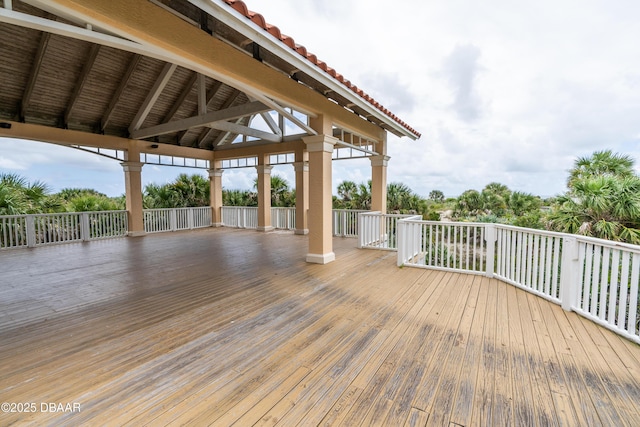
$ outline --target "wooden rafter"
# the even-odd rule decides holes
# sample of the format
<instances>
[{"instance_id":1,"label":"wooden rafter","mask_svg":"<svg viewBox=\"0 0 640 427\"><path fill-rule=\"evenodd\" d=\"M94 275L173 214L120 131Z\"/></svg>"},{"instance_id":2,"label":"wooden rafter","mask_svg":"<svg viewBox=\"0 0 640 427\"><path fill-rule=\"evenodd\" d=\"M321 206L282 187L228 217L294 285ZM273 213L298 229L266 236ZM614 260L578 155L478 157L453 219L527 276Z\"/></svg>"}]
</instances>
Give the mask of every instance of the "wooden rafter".
<instances>
[{"instance_id":1,"label":"wooden rafter","mask_svg":"<svg viewBox=\"0 0 640 427\"><path fill-rule=\"evenodd\" d=\"M274 134L282 136L283 134L283 130L279 126L273 119L269 113L261 113L260 115L272 131Z\"/></svg>"},{"instance_id":2,"label":"wooden rafter","mask_svg":"<svg viewBox=\"0 0 640 427\"><path fill-rule=\"evenodd\" d=\"M207 95L206 110L208 110L209 106L214 102L217 96L223 85L220 81L216 81L211 89L208 91ZM180 131L177 137L177 141L178 145L182 145L184 139L187 134L188 130ZM194 113L197 114L197 111Z\"/></svg>"},{"instance_id":3,"label":"wooden rafter","mask_svg":"<svg viewBox=\"0 0 640 427\"><path fill-rule=\"evenodd\" d=\"M197 116L149 127L131 132L131 137L135 139L142 139L154 136L162 135L196 127L209 126L217 122L230 120L262 112L269 109L260 102L253 102L217 111L213 111L201 116Z\"/></svg>"},{"instance_id":4,"label":"wooden rafter","mask_svg":"<svg viewBox=\"0 0 640 427\"><path fill-rule=\"evenodd\" d=\"M164 67L147 96L130 125L128 131L132 134L140 129L144 121L152 109L155 103L170 80L173 73L177 68L177 64L166 63Z\"/></svg>"},{"instance_id":5,"label":"wooden rafter","mask_svg":"<svg viewBox=\"0 0 640 427\"><path fill-rule=\"evenodd\" d=\"M215 147L222 144L231 134L231 132L221 132L212 142L212 147L216 148ZM240 124L242 120L242 118L232 121L233 123ZM213 129L209 129L206 131L207 135L213 132Z\"/></svg>"},{"instance_id":6,"label":"wooden rafter","mask_svg":"<svg viewBox=\"0 0 640 427\"><path fill-rule=\"evenodd\" d=\"M21 104L20 111L20 121L25 121L26 114L29 107L37 79L40 72L51 34L44 31L41 36L37 51L33 63L28 81L26 85Z\"/></svg>"},{"instance_id":7,"label":"wooden rafter","mask_svg":"<svg viewBox=\"0 0 640 427\"><path fill-rule=\"evenodd\" d=\"M114 94L111 98L109 105L103 115L101 122L101 129L103 132L111 119L113 113L118 102L122 96L136 68L142 57L142 55L134 54L125 73L121 78L120 83Z\"/></svg>"},{"instance_id":8,"label":"wooden rafter","mask_svg":"<svg viewBox=\"0 0 640 427\"><path fill-rule=\"evenodd\" d=\"M197 82L197 95L198 111L198 115L203 115L207 113L208 107L208 103L206 97L206 76L198 73Z\"/></svg>"},{"instance_id":9,"label":"wooden rafter","mask_svg":"<svg viewBox=\"0 0 640 427\"><path fill-rule=\"evenodd\" d=\"M101 46L97 44L93 44L90 49L89 54L85 61L82 71L78 79L71 97L68 102L66 111L64 117L64 128L68 127L69 120L85 85L87 83L90 72L98 56Z\"/></svg>"},{"instance_id":10,"label":"wooden rafter","mask_svg":"<svg viewBox=\"0 0 640 427\"><path fill-rule=\"evenodd\" d=\"M259 138L266 141L275 142L280 142L283 138L279 135L255 129L245 126L227 121L219 121L208 125L213 128L235 134L241 134L247 136Z\"/></svg>"},{"instance_id":11,"label":"wooden rafter","mask_svg":"<svg viewBox=\"0 0 640 427\"><path fill-rule=\"evenodd\" d=\"M230 96L227 99L221 107L221 109L225 109L230 107L233 102L239 97L242 92L236 89L234 89ZM205 144L205 142L214 131L214 129L207 129L202 132L198 139L197 143L197 147L202 148Z\"/></svg>"},{"instance_id":12,"label":"wooden rafter","mask_svg":"<svg viewBox=\"0 0 640 427\"><path fill-rule=\"evenodd\" d=\"M198 77L198 73L194 72L191 77L187 83L184 87L180 95L173 105L171 109L164 118L163 123L166 123L171 121L186 99L191 92L196 81Z\"/></svg>"}]
</instances>

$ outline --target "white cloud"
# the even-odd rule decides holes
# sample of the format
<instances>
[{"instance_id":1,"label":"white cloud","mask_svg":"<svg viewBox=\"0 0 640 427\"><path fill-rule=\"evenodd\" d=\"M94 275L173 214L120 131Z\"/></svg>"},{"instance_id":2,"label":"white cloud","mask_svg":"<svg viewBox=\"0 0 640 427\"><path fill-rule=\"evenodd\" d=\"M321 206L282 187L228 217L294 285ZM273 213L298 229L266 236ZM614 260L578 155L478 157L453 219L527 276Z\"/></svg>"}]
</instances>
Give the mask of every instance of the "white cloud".
<instances>
[{"instance_id":1,"label":"white cloud","mask_svg":"<svg viewBox=\"0 0 640 427\"><path fill-rule=\"evenodd\" d=\"M457 116L464 121L473 121L481 116L481 102L475 86L481 67L478 62L481 55L480 49L476 46L469 44L465 45L459 45L454 48L450 55L446 56L443 66L444 76L453 93L453 108Z\"/></svg>"},{"instance_id":2,"label":"white cloud","mask_svg":"<svg viewBox=\"0 0 640 427\"><path fill-rule=\"evenodd\" d=\"M28 169L29 164L22 164L13 159L4 157L0 157L0 168L2 169L13 170L24 170Z\"/></svg>"}]
</instances>

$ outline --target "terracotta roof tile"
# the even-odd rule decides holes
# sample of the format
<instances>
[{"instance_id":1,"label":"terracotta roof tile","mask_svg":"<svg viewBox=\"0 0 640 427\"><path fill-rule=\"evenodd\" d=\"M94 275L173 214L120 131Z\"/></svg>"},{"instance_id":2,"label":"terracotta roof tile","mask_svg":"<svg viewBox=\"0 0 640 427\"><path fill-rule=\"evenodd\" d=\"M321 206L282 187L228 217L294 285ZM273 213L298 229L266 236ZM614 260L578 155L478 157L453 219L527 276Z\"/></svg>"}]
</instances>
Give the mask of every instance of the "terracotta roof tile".
<instances>
[{"instance_id":1,"label":"terracotta roof tile","mask_svg":"<svg viewBox=\"0 0 640 427\"><path fill-rule=\"evenodd\" d=\"M351 82L338 73L332 68L327 66L325 62L318 60L317 56L308 52L304 46L296 44L293 38L282 34L278 27L267 23L263 16L260 14L249 10L243 0L223 0L235 10L246 17L272 35L281 41L287 46L292 49L338 81L379 110L419 138L421 134L411 127L356 86L351 84Z\"/></svg>"}]
</instances>

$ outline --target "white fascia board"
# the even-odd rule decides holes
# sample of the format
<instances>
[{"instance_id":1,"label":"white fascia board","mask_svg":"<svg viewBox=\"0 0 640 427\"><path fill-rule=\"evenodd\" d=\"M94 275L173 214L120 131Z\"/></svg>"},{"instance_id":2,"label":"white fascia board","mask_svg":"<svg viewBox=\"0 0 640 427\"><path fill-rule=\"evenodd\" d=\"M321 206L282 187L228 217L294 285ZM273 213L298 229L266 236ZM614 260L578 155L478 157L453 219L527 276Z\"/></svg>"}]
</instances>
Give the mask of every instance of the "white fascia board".
<instances>
[{"instance_id":1,"label":"white fascia board","mask_svg":"<svg viewBox=\"0 0 640 427\"><path fill-rule=\"evenodd\" d=\"M350 89L322 70L278 39L221 0L187 0L192 4L239 32L249 39L254 40L259 44L293 65L297 69L309 75L350 101L381 121L392 127L399 133L413 139L417 139L413 133L375 107Z\"/></svg>"}]
</instances>

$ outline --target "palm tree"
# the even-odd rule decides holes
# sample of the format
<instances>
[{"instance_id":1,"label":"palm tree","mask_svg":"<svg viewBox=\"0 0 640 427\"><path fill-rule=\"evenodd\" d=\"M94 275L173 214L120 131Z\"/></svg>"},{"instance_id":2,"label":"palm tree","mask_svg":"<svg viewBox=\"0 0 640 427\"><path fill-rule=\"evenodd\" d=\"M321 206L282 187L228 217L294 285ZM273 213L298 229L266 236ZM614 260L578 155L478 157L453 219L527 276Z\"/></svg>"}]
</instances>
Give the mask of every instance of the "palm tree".
<instances>
[{"instance_id":1,"label":"palm tree","mask_svg":"<svg viewBox=\"0 0 640 427\"><path fill-rule=\"evenodd\" d=\"M50 195L50 187L43 182L37 181L30 183L23 177L16 174L0 174L0 214L29 214L40 213L61 212L65 211L62 199Z\"/></svg>"},{"instance_id":2,"label":"palm tree","mask_svg":"<svg viewBox=\"0 0 640 427\"><path fill-rule=\"evenodd\" d=\"M175 200L178 206L171 206L174 207L192 207L209 206L209 196L210 198L209 187L210 185L209 180L198 174L190 175L184 174L180 174L171 185L171 189L175 194Z\"/></svg>"},{"instance_id":3,"label":"palm tree","mask_svg":"<svg viewBox=\"0 0 640 427\"><path fill-rule=\"evenodd\" d=\"M413 195L412 191L406 184L400 183L390 183L387 187L387 210L391 212L400 212L408 209L407 204L409 200Z\"/></svg>"},{"instance_id":4,"label":"palm tree","mask_svg":"<svg viewBox=\"0 0 640 427\"><path fill-rule=\"evenodd\" d=\"M172 190L168 184L162 185L152 183L145 186L143 201L144 208L148 209L171 208L178 207L181 201L177 199L176 193Z\"/></svg>"},{"instance_id":5,"label":"palm tree","mask_svg":"<svg viewBox=\"0 0 640 427\"><path fill-rule=\"evenodd\" d=\"M75 197L68 202L69 210L73 212L89 212L113 210L117 210L122 208L117 202L109 198L88 194Z\"/></svg>"},{"instance_id":6,"label":"palm tree","mask_svg":"<svg viewBox=\"0 0 640 427\"><path fill-rule=\"evenodd\" d=\"M606 152L596 152L591 158L580 158L576 160L574 169L570 170L569 190L566 194L558 198L549 217L549 228L560 231L597 237L605 239L640 244L640 178L633 173L633 161L630 157Z\"/></svg>"},{"instance_id":7,"label":"palm tree","mask_svg":"<svg viewBox=\"0 0 640 427\"><path fill-rule=\"evenodd\" d=\"M484 205L483 197L478 191L474 190L467 190L460 196L456 202L454 213L456 217L472 216L477 215L482 213Z\"/></svg>"},{"instance_id":8,"label":"palm tree","mask_svg":"<svg viewBox=\"0 0 640 427\"><path fill-rule=\"evenodd\" d=\"M340 202L341 206L335 206L338 208L350 209L354 209L353 204L353 199L357 198L358 192L358 186L352 181L344 181L338 185L337 189L338 195L341 199Z\"/></svg>"},{"instance_id":9,"label":"palm tree","mask_svg":"<svg viewBox=\"0 0 640 427\"><path fill-rule=\"evenodd\" d=\"M274 207L286 207L295 206L295 197L294 193L290 189L289 185L285 179L277 175L272 175L270 180L271 184L271 205Z\"/></svg>"},{"instance_id":10,"label":"palm tree","mask_svg":"<svg viewBox=\"0 0 640 427\"><path fill-rule=\"evenodd\" d=\"M567 186L571 189L574 187L575 183L581 180L601 176L628 177L635 176L633 158L627 155L613 153L611 150L595 151L590 157L579 157L574 161L574 166L570 171Z\"/></svg>"},{"instance_id":11,"label":"palm tree","mask_svg":"<svg viewBox=\"0 0 640 427\"><path fill-rule=\"evenodd\" d=\"M445 199L444 194L442 191L438 190L432 190L429 194L429 199L438 203L442 203Z\"/></svg>"},{"instance_id":12,"label":"palm tree","mask_svg":"<svg viewBox=\"0 0 640 427\"><path fill-rule=\"evenodd\" d=\"M362 183L358 185L358 190L354 199L354 207L351 209L367 210L371 210L371 200L372 202L371 193L372 181L369 179L366 185Z\"/></svg>"},{"instance_id":13,"label":"palm tree","mask_svg":"<svg viewBox=\"0 0 640 427\"><path fill-rule=\"evenodd\" d=\"M540 198L530 194L517 191L513 191L510 195L507 202L507 206L510 211L516 216L520 216L524 215L529 212L539 211L541 206L542 206L542 202Z\"/></svg>"},{"instance_id":14,"label":"palm tree","mask_svg":"<svg viewBox=\"0 0 640 427\"><path fill-rule=\"evenodd\" d=\"M503 216L507 208L507 202L511 193L511 192L506 185L495 182L493 182L485 186L481 193L483 204L483 209L487 212L499 216Z\"/></svg>"}]
</instances>

